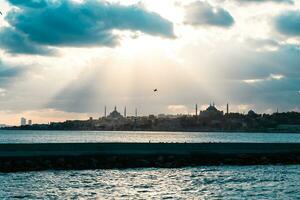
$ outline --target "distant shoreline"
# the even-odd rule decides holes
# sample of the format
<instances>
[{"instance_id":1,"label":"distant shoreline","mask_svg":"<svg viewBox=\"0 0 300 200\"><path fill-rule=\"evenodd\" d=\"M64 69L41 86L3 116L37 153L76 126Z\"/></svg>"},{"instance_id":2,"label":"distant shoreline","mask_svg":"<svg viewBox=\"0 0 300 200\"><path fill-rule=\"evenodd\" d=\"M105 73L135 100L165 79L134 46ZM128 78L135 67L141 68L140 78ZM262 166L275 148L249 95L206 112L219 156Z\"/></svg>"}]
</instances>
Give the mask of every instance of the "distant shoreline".
<instances>
[{"instance_id":1,"label":"distant shoreline","mask_svg":"<svg viewBox=\"0 0 300 200\"><path fill-rule=\"evenodd\" d=\"M166 115L133 116L125 117L123 116L115 110L110 115L96 119L90 118L86 120L69 120L62 122L51 122L48 124L32 124L32 120L30 123L19 126L5 127L2 129L9 130L52 130L93 131L156 131L177 132L181 131L188 132L244 132L248 133L253 132L259 132L268 133L272 132L285 133L300 133L300 113L296 112L265 114L258 114L250 110L248 114L234 113L229 113L223 114L223 111L218 111L215 107L211 106L206 111L202 111L200 115Z\"/></svg>"},{"instance_id":2,"label":"distant shoreline","mask_svg":"<svg viewBox=\"0 0 300 200\"><path fill-rule=\"evenodd\" d=\"M255 131L253 130L245 131L247 130L101 130L87 129L81 130L83 129L39 129L21 128L8 127L4 128L0 128L0 132L1 130L12 131L16 130L25 131L66 131L70 132L75 131L82 131L82 132L86 131L97 132L101 131L106 132L186 132L197 133L195 132L204 133L250 133L248 134L255 133L275 133L282 134L286 133L291 134L298 134L300 133L300 129L299 131L291 131L285 130L287 131L272 130L268 130L264 131L260 130Z\"/></svg>"}]
</instances>

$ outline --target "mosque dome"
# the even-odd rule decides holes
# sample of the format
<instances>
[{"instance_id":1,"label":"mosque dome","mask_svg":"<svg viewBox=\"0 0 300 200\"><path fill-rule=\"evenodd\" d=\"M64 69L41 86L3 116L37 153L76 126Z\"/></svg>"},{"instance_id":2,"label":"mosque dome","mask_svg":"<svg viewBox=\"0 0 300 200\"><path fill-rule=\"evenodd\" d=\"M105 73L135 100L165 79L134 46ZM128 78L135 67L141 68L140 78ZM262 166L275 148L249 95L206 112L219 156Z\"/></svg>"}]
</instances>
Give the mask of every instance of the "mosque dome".
<instances>
[{"instance_id":1,"label":"mosque dome","mask_svg":"<svg viewBox=\"0 0 300 200\"><path fill-rule=\"evenodd\" d=\"M248 113L249 116L256 116L257 115L253 110L249 110Z\"/></svg>"},{"instance_id":2,"label":"mosque dome","mask_svg":"<svg viewBox=\"0 0 300 200\"><path fill-rule=\"evenodd\" d=\"M211 105L205 110L208 111L218 111L216 107L212 105Z\"/></svg>"},{"instance_id":3,"label":"mosque dome","mask_svg":"<svg viewBox=\"0 0 300 200\"><path fill-rule=\"evenodd\" d=\"M114 118L114 119L118 118L122 118L122 116L117 110L116 105L114 109L109 115L108 118Z\"/></svg>"}]
</instances>

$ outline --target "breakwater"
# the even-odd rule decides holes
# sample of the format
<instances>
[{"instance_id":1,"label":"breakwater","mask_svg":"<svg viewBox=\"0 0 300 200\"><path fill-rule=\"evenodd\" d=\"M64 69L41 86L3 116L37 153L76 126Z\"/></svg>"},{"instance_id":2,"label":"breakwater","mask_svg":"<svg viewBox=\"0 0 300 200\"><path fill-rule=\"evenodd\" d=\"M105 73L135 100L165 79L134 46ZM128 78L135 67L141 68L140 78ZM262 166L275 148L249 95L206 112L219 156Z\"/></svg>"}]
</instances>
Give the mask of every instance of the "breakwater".
<instances>
[{"instance_id":1,"label":"breakwater","mask_svg":"<svg viewBox=\"0 0 300 200\"><path fill-rule=\"evenodd\" d=\"M222 164L239 165L270 164L300 164L300 143L44 143L40 144L0 144L0 171L5 172L56 169L100 169L123 168L146 167L178 167L204 165L218 165Z\"/></svg>"}]
</instances>

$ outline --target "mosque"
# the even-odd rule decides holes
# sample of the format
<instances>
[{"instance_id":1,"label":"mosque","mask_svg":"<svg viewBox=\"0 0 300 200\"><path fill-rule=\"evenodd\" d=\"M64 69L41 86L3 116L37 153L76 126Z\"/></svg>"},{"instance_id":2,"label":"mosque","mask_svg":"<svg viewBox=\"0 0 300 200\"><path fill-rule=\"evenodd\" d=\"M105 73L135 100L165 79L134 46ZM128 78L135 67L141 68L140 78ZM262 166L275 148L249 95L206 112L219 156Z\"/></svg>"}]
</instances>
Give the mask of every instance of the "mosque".
<instances>
[{"instance_id":1,"label":"mosque","mask_svg":"<svg viewBox=\"0 0 300 200\"><path fill-rule=\"evenodd\" d=\"M210 104L208 108L206 110L202 111L200 111L200 116L203 117L209 117L207 118L216 117L222 117L224 113L216 108L214 103L212 104ZM228 109L228 106L227 107Z\"/></svg>"},{"instance_id":2,"label":"mosque","mask_svg":"<svg viewBox=\"0 0 300 200\"><path fill-rule=\"evenodd\" d=\"M218 118L223 116L224 114L224 112L220 110L217 109L214 103L212 104L210 103L206 110L200 111L200 113L199 113L201 117L210 118ZM124 116L119 112L117 111L117 107L115 106L113 111L107 116L106 115L106 105L105 108L105 112L104 117L108 118L109 119L121 119L125 117L126 119L126 106L124 109ZM227 103L227 115L229 112L229 106ZM198 111L197 103L196 106L196 115L198 115L197 109ZM137 108L135 111L135 117L137 117Z\"/></svg>"},{"instance_id":3,"label":"mosque","mask_svg":"<svg viewBox=\"0 0 300 200\"><path fill-rule=\"evenodd\" d=\"M117 111L117 107L115 106L113 111L107 116L107 118L112 119L119 119L124 117Z\"/></svg>"}]
</instances>

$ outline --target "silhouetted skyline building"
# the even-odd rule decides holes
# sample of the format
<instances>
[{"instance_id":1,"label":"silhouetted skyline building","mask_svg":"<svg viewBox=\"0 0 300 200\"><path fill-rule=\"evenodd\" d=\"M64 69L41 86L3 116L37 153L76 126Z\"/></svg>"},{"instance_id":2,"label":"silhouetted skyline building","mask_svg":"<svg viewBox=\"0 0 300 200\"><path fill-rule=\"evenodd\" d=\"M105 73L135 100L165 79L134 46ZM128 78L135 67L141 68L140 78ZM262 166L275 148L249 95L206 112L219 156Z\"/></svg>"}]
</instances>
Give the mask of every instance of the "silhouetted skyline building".
<instances>
[{"instance_id":1,"label":"silhouetted skyline building","mask_svg":"<svg viewBox=\"0 0 300 200\"><path fill-rule=\"evenodd\" d=\"M20 120L20 122L21 126L25 126L26 124L26 118L22 117Z\"/></svg>"},{"instance_id":2,"label":"silhouetted skyline building","mask_svg":"<svg viewBox=\"0 0 300 200\"><path fill-rule=\"evenodd\" d=\"M107 118L114 119L124 118L123 117L117 110L117 107L115 106L113 111L107 116Z\"/></svg>"},{"instance_id":3,"label":"silhouetted skyline building","mask_svg":"<svg viewBox=\"0 0 300 200\"><path fill-rule=\"evenodd\" d=\"M229 104L227 102L226 109L226 113L228 116L229 112Z\"/></svg>"},{"instance_id":4,"label":"silhouetted skyline building","mask_svg":"<svg viewBox=\"0 0 300 200\"><path fill-rule=\"evenodd\" d=\"M216 108L214 102L213 105L211 103L209 106L206 110L202 111L200 111L200 116L203 117L219 117L223 116L223 111L221 111Z\"/></svg>"},{"instance_id":5,"label":"silhouetted skyline building","mask_svg":"<svg viewBox=\"0 0 300 200\"><path fill-rule=\"evenodd\" d=\"M250 117L256 117L259 115L251 109L251 110L248 111L247 115Z\"/></svg>"}]
</instances>

